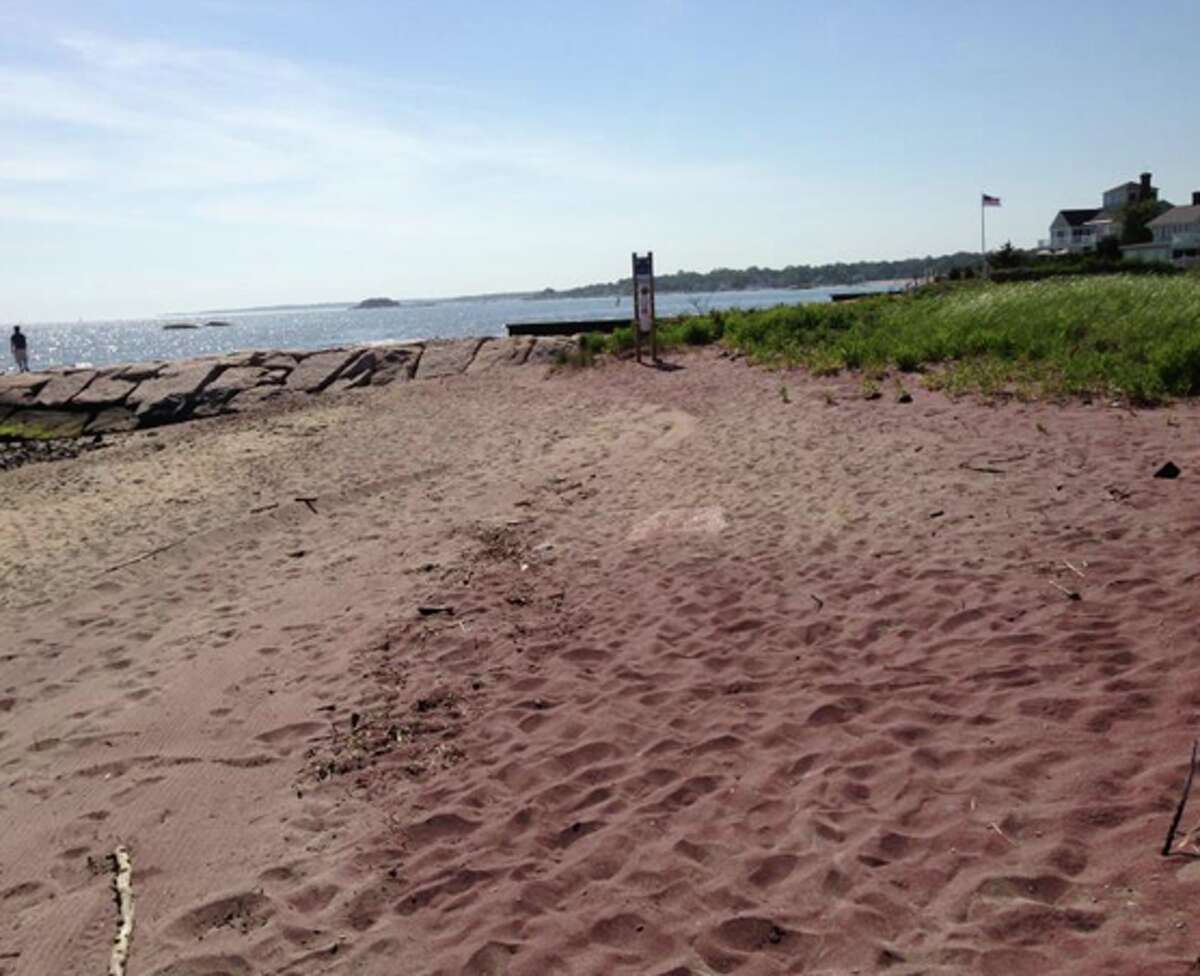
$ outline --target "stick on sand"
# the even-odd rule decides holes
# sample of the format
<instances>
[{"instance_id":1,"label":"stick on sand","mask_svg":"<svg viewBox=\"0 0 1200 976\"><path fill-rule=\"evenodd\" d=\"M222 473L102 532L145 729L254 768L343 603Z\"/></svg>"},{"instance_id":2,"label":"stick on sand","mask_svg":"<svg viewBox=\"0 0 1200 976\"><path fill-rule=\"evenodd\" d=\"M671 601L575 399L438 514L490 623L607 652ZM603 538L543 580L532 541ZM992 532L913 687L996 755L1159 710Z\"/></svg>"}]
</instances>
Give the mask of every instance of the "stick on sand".
<instances>
[{"instance_id":1,"label":"stick on sand","mask_svg":"<svg viewBox=\"0 0 1200 976\"><path fill-rule=\"evenodd\" d=\"M133 903L131 859L128 850L122 846L117 846L112 857L115 874L113 885L117 901L120 918L118 929L113 941L108 972L110 976L124 976L126 964L128 959L133 928L134 907Z\"/></svg>"},{"instance_id":2,"label":"stick on sand","mask_svg":"<svg viewBox=\"0 0 1200 976\"><path fill-rule=\"evenodd\" d=\"M1171 848L1189 796L1195 771L1197 754L1197 741L1194 740L1192 750L1188 773L1180 800L1169 829L1161 854L1165 857L1172 853Z\"/></svg>"}]
</instances>

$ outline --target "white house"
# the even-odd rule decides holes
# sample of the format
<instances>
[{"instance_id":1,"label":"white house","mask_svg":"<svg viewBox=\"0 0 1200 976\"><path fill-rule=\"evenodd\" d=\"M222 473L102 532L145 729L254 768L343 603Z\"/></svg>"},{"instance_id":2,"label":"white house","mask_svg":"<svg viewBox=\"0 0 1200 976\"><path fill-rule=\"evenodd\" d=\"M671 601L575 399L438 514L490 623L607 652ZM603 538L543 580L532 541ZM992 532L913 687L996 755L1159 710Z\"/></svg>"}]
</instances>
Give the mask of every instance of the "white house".
<instances>
[{"instance_id":1,"label":"white house","mask_svg":"<svg viewBox=\"0 0 1200 976\"><path fill-rule=\"evenodd\" d=\"M1146 227L1153 233L1153 241L1141 244L1122 247L1122 253L1127 258L1144 261L1168 261L1181 265L1200 265L1200 190L1192 193L1192 205L1174 207L1149 222Z\"/></svg>"},{"instance_id":2,"label":"white house","mask_svg":"<svg viewBox=\"0 0 1200 976\"><path fill-rule=\"evenodd\" d=\"M1052 250L1076 253L1092 250L1101 240L1121 234L1120 210L1128 203L1158 199L1158 188L1151 186L1151 173L1141 173L1139 182L1125 182L1102 193L1102 208L1062 210L1055 217L1050 227L1050 239L1043 244Z\"/></svg>"},{"instance_id":3,"label":"white house","mask_svg":"<svg viewBox=\"0 0 1200 976\"><path fill-rule=\"evenodd\" d=\"M1062 210L1055 217L1050 227L1050 239L1044 244L1054 251L1064 251L1077 252L1089 250L1095 245L1094 229L1088 226L1088 222L1101 212L1097 209L1082 209Z\"/></svg>"}]
</instances>

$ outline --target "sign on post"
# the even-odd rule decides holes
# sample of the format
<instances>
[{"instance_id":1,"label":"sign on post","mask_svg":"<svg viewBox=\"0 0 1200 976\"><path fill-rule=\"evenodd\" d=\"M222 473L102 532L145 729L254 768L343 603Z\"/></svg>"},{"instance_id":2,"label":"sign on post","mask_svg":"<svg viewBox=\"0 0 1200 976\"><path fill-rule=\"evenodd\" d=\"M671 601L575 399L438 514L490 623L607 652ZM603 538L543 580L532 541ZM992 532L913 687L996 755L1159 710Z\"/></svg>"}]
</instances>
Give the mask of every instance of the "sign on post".
<instances>
[{"instance_id":1,"label":"sign on post","mask_svg":"<svg viewBox=\"0 0 1200 976\"><path fill-rule=\"evenodd\" d=\"M653 252L649 252L644 256L639 256L635 251L632 256L632 267L635 346L637 362L641 362L643 337L648 337L651 345L651 355L654 362L658 361L655 322L655 305L653 263Z\"/></svg>"}]
</instances>

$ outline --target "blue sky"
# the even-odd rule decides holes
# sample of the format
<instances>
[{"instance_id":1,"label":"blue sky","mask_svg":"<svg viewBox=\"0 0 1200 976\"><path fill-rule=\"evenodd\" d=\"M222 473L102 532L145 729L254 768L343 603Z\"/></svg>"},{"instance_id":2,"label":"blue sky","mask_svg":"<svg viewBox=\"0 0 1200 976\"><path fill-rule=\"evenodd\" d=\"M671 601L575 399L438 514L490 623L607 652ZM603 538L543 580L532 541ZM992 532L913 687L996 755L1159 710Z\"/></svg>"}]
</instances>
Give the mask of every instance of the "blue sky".
<instances>
[{"instance_id":1,"label":"blue sky","mask_svg":"<svg viewBox=\"0 0 1200 976\"><path fill-rule=\"evenodd\" d=\"M1097 205L1102 190L1150 168L1167 198L1186 202L1200 185L1200 118L1194 86L1200 2L1167 2L846 2L434 3L292 0L0 1L0 322L132 316L168 310L562 287L622 276L631 250L652 248L660 271L902 257L978 247L980 191L1000 195L1005 206L988 212L990 242L1035 243L1058 208Z\"/></svg>"}]
</instances>

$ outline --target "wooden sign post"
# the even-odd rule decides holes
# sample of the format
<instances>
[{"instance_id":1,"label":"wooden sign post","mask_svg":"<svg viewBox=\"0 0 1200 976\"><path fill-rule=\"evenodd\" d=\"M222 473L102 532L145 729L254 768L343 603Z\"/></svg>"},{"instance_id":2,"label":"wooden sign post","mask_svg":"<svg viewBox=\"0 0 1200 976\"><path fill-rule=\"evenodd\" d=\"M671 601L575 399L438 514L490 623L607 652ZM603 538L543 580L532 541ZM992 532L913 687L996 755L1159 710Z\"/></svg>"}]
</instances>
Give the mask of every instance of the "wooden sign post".
<instances>
[{"instance_id":1,"label":"wooden sign post","mask_svg":"<svg viewBox=\"0 0 1200 976\"><path fill-rule=\"evenodd\" d=\"M635 251L632 256L633 304L634 316L633 323L635 338L636 359L640 363L642 359L642 343L644 338L649 338L652 362L657 363L658 359L655 315L655 302L653 264L653 251L640 258Z\"/></svg>"}]
</instances>

